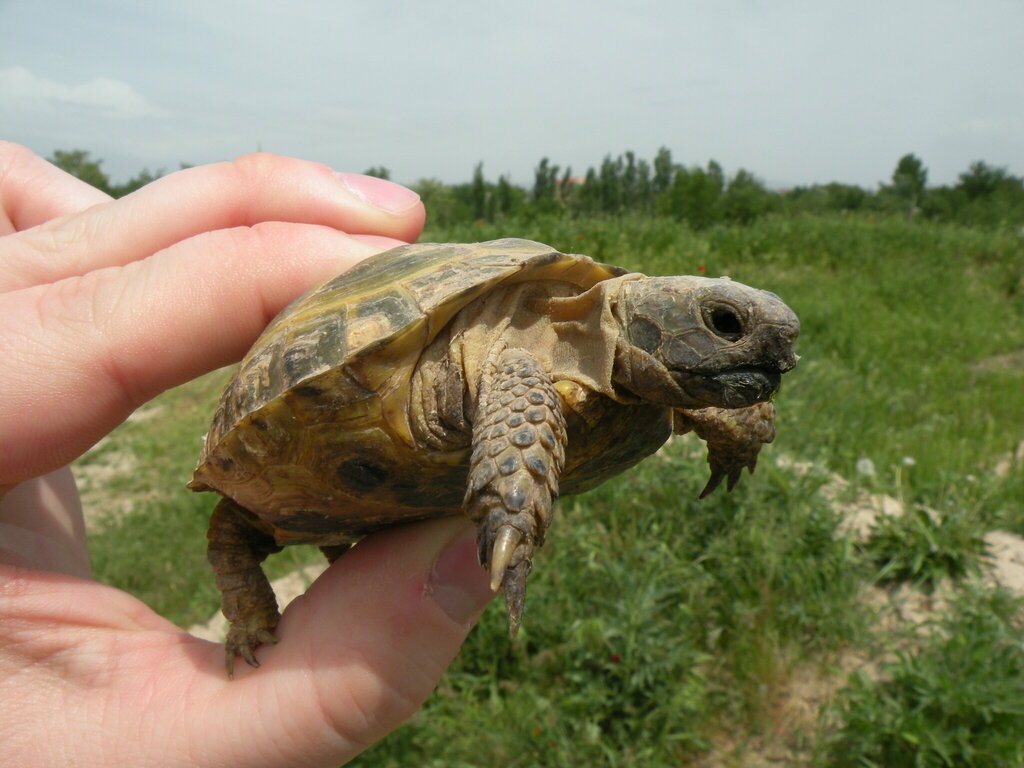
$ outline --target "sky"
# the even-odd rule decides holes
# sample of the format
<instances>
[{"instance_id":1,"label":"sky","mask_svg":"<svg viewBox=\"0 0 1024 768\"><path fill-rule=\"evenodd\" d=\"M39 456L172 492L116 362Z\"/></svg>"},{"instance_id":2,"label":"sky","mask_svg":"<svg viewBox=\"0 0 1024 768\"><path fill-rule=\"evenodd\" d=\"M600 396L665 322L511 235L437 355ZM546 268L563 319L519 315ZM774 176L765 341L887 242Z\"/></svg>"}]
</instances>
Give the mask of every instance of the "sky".
<instances>
[{"instance_id":1,"label":"sky","mask_svg":"<svg viewBox=\"0 0 1024 768\"><path fill-rule=\"evenodd\" d=\"M263 0L0 0L0 136L49 157L56 149L88 149L116 183L142 171L213 162L260 150L316 160L350 172L384 165L398 182L435 178L450 183L468 181L478 161L491 181L503 174L527 186L542 156L580 176L606 156L630 150L648 160L665 145L678 163L700 166L715 158L729 174L745 167L774 189L836 181L872 188L889 180L899 157L912 151L927 167L929 184L951 184L976 159L1024 176L1024 4L1018 0L703 0L564 0L449 1Z\"/></svg>"}]
</instances>

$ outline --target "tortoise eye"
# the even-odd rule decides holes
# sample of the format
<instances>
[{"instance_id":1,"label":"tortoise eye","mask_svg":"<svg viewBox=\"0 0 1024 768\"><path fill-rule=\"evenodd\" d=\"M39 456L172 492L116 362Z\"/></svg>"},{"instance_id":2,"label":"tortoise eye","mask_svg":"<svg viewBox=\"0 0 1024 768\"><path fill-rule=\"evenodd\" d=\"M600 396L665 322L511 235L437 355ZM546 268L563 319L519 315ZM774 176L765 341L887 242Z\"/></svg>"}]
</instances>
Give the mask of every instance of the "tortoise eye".
<instances>
[{"instance_id":1,"label":"tortoise eye","mask_svg":"<svg viewBox=\"0 0 1024 768\"><path fill-rule=\"evenodd\" d=\"M743 333L742 325L739 318L733 311L723 308L716 308L710 314L710 324L713 331L721 337L731 341L735 341L742 337Z\"/></svg>"}]
</instances>

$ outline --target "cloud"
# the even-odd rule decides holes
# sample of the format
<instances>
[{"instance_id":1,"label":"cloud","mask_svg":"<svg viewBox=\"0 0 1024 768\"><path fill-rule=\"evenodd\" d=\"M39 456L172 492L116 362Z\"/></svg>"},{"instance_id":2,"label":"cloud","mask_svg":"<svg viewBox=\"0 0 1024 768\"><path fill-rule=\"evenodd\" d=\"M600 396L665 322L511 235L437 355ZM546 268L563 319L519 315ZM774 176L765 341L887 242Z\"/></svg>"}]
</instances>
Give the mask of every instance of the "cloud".
<instances>
[{"instance_id":1,"label":"cloud","mask_svg":"<svg viewBox=\"0 0 1024 768\"><path fill-rule=\"evenodd\" d=\"M43 110L54 107L79 107L93 112L100 117L118 119L133 119L151 117L166 117L169 112L149 102L125 81L99 77L76 85L68 85L35 74L27 68L17 66L0 69L0 100L9 110L26 109Z\"/></svg>"}]
</instances>

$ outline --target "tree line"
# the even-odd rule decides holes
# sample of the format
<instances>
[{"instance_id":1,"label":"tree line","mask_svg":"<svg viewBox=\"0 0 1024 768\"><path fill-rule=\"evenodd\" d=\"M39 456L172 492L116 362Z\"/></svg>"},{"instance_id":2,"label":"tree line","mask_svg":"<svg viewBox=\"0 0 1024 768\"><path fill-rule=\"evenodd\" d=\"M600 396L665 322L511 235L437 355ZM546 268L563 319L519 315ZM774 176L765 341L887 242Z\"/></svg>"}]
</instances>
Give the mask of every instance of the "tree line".
<instances>
[{"instance_id":1,"label":"tree line","mask_svg":"<svg viewBox=\"0 0 1024 768\"><path fill-rule=\"evenodd\" d=\"M889 182L872 189L834 182L772 191L750 171L740 169L728 176L714 159L703 166L676 163L669 149L662 146L650 162L629 150L613 158L610 154L580 175L543 157L535 168L532 187L514 185L506 174L493 181L486 178L482 161L475 165L470 182L448 185L436 179L423 179L411 186L422 196L432 221L440 226L469 221L492 221L503 218L553 214L573 216L612 215L666 216L676 219L698 230L720 223L748 223L771 212L784 214L846 212L901 216L984 226L1024 226L1024 180L983 161L974 161L952 185L928 186L928 173L921 159L911 152L898 159ZM88 150L57 150L49 160L67 171L117 198L163 175L147 168L121 185L113 184L101 168L102 160L92 158ZM377 165L364 172L390 179L389 169Z\"/></svg>"},{"instance_id":2,"label":"tree line","mask_svg":"<svg viewBox=\"0 0 1024 768\"><path fill-rule=\"evenodd\" d=\"M1024 180L983 161L975 161L959 175L955 185L927 186L927 170L918 156L909 153L898 159L889 183L873 189L835 182L770 191L756 175L743 168L728 176L714 159L702 166L676 163L668 148L661 148L650 162L629 151L612 158L610 154L580 177L545 158L536 165L532 188L515 187L505 175L492 182L485 179L482 162L476 165L470 183L447 185L437 180L422 180L415 186L434 218L440 225L469 220L491 221L504 216L556 212L571 215L609 215L632 214L673 217L698 230L720 223L748 223L771 212L784 214L846 212L900 216L990 226L1024 226Z\"/></svg>"}]
</instances>

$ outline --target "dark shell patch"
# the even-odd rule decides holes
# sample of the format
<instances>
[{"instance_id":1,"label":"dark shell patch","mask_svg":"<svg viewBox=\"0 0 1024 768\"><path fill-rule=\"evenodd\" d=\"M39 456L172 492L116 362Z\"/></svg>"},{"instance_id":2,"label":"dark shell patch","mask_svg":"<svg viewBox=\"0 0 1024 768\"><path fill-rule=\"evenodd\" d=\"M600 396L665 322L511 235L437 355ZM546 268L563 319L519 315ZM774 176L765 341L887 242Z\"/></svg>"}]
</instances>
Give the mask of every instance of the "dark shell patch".
<instances>
[{"instance_id":1,"label":"dark shell patch","mask_svg":"<svg viewBox=\"0 0 1024 768\"><path fill-rule=\"evenodd\" d=\"M337 468L337 477L349 487L358 492L369 492L379 487L387 478L387 470L378 464L363 458L353 458L340 463Z\"/></svg>"}]
</instances>

